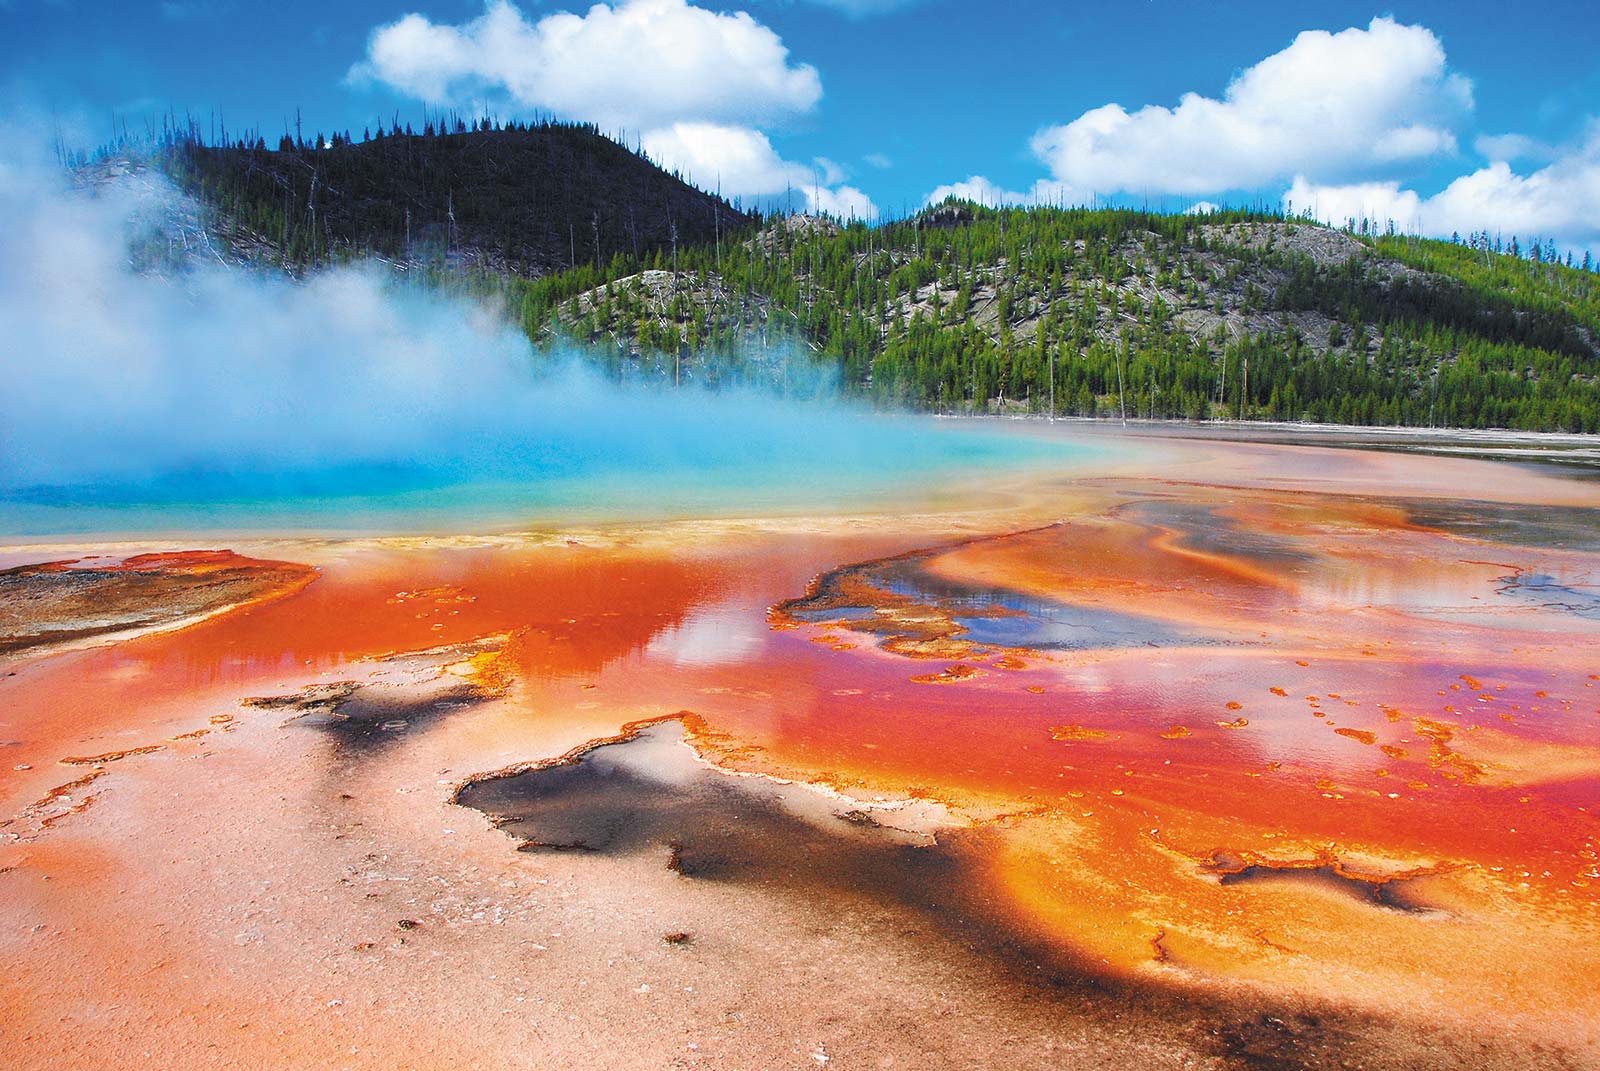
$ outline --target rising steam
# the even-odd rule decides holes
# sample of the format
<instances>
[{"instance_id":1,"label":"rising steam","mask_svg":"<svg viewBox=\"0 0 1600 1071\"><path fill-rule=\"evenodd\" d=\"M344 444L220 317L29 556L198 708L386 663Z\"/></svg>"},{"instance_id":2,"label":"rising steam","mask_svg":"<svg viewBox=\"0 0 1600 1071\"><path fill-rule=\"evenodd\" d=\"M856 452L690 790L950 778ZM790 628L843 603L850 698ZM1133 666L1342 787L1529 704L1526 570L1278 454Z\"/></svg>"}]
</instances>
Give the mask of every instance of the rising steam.
<instances>
[{"instance_id":1,"label":"rising steam","mask_svg":"<svg viewBox=\"0 0 1600 1071\"><path fill-rule=\"evenodd\" d=\"M752 391L622 389L573 362L540 353L492 310L392 282L375 269L341 267L298 282L225 265L202 248L192 267L164 278L129 268L129 227L182 206L180 195L148 172L81 192L52 163L22 158L12 137L0 159L0 320L7 336L0 343L0 511L17 504L344 496L481 484L630 486L668 497L673 476L720 479L734 491L808 473L813 481L854 471L878 475L988 453L996 444L816 403L801 405Z\"/></svg>"}]
</instances>

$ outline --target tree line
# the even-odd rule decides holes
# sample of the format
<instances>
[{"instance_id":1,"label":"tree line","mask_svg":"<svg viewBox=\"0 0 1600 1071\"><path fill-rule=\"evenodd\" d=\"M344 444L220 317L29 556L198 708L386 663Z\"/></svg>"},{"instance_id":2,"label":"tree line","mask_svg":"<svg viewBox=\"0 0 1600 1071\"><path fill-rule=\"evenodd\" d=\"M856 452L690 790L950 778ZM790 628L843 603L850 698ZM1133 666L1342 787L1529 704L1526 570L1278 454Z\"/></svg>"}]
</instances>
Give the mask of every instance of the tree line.
<instances>
[{"instance_id":1,"label":"tree line","mask_svg":"<svg viewBox=\"0 0 1600 1071\"><path fill-rule=\"evenodd\" d=\"M1504 240L1485 231L1436 242L1359 221L1338 230L1260 206L1193 215L1118 208L992 208L954 201L873 225L750 213L687 184L587 124L500 121L441 112L425 116L420 132L396 117L361 132L303 135L298 119L270 150L260 133L206 138L193 118L162 124L159 164L240 237L269 246L290 271L364 257L502 298L533 340L560 339L616 375L724 382L792 366L792 353L874 403L949 412L1023 412L1129 418L1242 419L1600 431L1600 289L1592 258L1558 257L1550 239ZM1341 256L1318 255L1306 237L1341 235Z\"/></svg>"},{"instance_id":2,"label":"tree line","mask_svg":"<svg viewBox=\"0 0 1600 1071\"><path fill-rule=\"evenodd\" d=\"M1123 209L984 208L954 203L881 225L773 225L729 242L679 251L677 269L661 254L588 266L511 286L524 327L536 340L561 335L612 369L656 369L667 354L680 377L684 361L725 362L738 353L796 344L837 373L845 389L882 403L949 412L1018 412L1189 419L1259 419L1600 432L1600 278L1550 257L1512 256L1469 243L1424 240L1356 225L1343 231L1353 252L1331 263L1302 251L1294 236L1317 223L1257 209L1194 217ZM643 293L640 272L667 271L675 282L669 302Z\"/></svg>"}]
</instances>

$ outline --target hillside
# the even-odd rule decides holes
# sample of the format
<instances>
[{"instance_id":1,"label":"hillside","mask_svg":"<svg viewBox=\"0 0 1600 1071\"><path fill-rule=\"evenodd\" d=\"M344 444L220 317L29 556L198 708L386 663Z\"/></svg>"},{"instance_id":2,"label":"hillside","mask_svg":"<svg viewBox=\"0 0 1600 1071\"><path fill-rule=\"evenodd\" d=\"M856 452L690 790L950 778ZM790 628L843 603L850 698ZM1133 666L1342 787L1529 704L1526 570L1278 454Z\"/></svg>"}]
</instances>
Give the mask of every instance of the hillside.
<instances>
[{"instance_id":1,"label":"hillside","mask_svg":"<svg viewBox=\"0 0 1600 1071\"><path fill-rule=\"evenodd\" d=\"M1462 244L1341 230L1270 214L1164 215L1124 210L988 209L952 202L876 228L797 217L773 222L757 235L681 253L676 275L661 257L619 260L600 271L587 267L516 285L524 325L534 339L567 338L618 373L715 378L744 354L798 348L838 371L844 389L884 403L955 412L1025 412L1128 417L1303 420L1344 423L1600 432L1600 275L1491 251L1486 240Z\"/></svg>"},{"instance_id":2,"label":"hillside","mask_svg":"<svg viewBox=\"0 0 1600 1071\"><path fill-rule=\"evenodd\" d=\"M554 123L491 125L443 133L428 125L420 135L400 127L357 142L342 134L303 141L284 137L274 149L258 138L215 147L192 135L168 137L158 159L167 174L216 213L210 231L238 255L298 271L343 259L372 256L404 267L435 266L457 271L535 276L584 264L606 264L616 256L644 257L673 246L712 243L724 229L748 226L749 218L721 199L694 188L587 125Z\"/></svg>"},{"instance_id":3,"label":"hillside","mask_svg":"<svg viewBox=\"0 0 1600 1071\"><path fill-rule=\"evenodd\" d=\"M356 141L344 135L207 145L194 132L164 134L154 165L195 196L148 246L161 258L201 256L272 264L296 273L360 257L504 292L531 339L574 347L621 380L653 377L666 382L789 381L801 365L876 403L941 411L1205 419L1269 419L1364 424L1600 432L1600 275L1553 262L1553 251L1490 240L1432 241L1257 212L1169 215L1118 209L990 209L954 201L876 227L798 216L765 222L687 184L586 125L454 123L452 133L396 127Z\"/></svg>"}]
</instances>

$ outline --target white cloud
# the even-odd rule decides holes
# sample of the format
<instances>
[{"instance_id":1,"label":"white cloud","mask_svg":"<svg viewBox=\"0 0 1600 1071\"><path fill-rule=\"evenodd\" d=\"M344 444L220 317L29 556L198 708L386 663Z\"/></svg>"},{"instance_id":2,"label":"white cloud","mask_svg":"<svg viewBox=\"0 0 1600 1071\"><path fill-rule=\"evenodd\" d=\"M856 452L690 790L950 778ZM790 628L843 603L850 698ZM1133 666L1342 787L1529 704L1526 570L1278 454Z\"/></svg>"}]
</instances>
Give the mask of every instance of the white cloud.
<instances>
[{"instance_id":1,"label":"white cloud","mask_svg":"<svg viewBox=\"0 0 1600 1071\"><path fill-rule=\"evenodd\" d=\"M974 175L964 180L938 186L925 197L925 204L937 204L951 198L989 205L1025 203L1026 195L1019 192L1005 190L983 175Z\"/></svg>"},{"instance_id":2,"label":"white cloud","mask_svg":"<svg viewBox=\"0 0 1600 1071\"><path fill-rule=\"evenodd\" d=\"M1422 200L1414 191L1403 190L1397 181L1388 181L1334 185L1317 185L1298 175L1284 197L1285 205L1293 211L1340 226L1348 222L1366 220L1383 225L1391 221L1400 229L1410 232L1418 229L1422 218Z\"/></svg>"},{"instance_id":3,"label":"white cloud","mask_svg":"<svg viewBox=\"0 0 1600 1071\"><path fill-rule=\"evenodd\" d=\"M852 219L871 220L878 214L877 208L868 195L859 189L849 185L841 185L833 188L821 187L805 190L810 212L824 214L846 220Z\"/></svg>"},{"instance_id":4,"label":"white cloud","mask_svg":"<svg viewBox=\"0 0 1600 1071\"><path fill-rule=\"evenodd\" d=\"M847 177L847 170L841 165L826 157L819 156L814 159L814 164L821 175L823 184L834 185L844 182Z\"/></svg>"},{"instance_id":5,"label":"white cloud","mask_svg":"<svg viewBox=\"0 0 1600 1071\"><path fill-rule=\"evenodd\" d=\"M887 169L893 167L893 161L886 154L880 153L871 153L864 157L865 162L873 167L881 169Z\"/></svg>"},{"instance_id":6,"label":"white cloud","mask_svg":"<svg viewBox=\"0 0 1600 1071\"><path fill-rule=\"evenodd\" d=\"M1187 93L1175 108L1149 106L1131 113L1116 103L1092 109L1070 123L1041 130L1031 145L1057 179L1076 188L1102 192L1139 191L1193 195L1263 185L1300 173L1329 178L1358 177L1379 167L1456 151L1454 128L1473 108L1471 82L1447 69L1443 45L1430 30L1381 17L1364 29L1303 32L1286 48L1236 75L1220 100Z\"/></svg>"},{"instance_id":7,"label":"white cloud","mask_svg":"<svg viewBox=\"0 0 1600 1071\"><path fill-rule=\"evenodd\" d=\"M539 108L606 126L645 130L640 142L657 161L709 189L718 187L727 195L775 196L792 189L812 211L866 217L878 211L866 194L846 183L846 169L823 156L808 165L783 159L756 125L812 111L822 95L820 77L810 64L790 64L788 51L777 34L745 13L716 13L681 0L621 0L593 5L585 14L556 13L532 22L510 0L488 0L483 15L459 25L439 24L413 13L372 33L366 60L350 70L352 81L375 81L430 102L462 101L486 94L504 94L518 107ZM891 5L841 1L837 6L861 13Z\"/></svg>"},{"instance_id":8,"label":"white cloud","mask_svg":"<svg viewBox=\"0 0 1600 1071\"><path fill-rule=\"evenodd\" d=\"M1220 206L1212 201L1201 200L1192 204L1184 210L1183 214L1190 215L1206 215L1220 211Z\"/></svg>"},{"instance_id":9,"label":"white cloud","mask_svg":"<svg viewBox=\"0 0 1600 1071\"><path fill-rule=\"evenodd\" d=\"M1557 154L1556 148L1522 134L1509 133L1500 135L1481 135L1474 140L1474 149L1490 161L1511 161L1523 159L1545 162L1553 159Z\"/></svg>"},{"instance_id":10,"label":"white cloud","mask_svg":"<svg viewBox=\"0 0 1600 1071\"><path fill-rule=\"evenodd\" d=\"M764 133L751 128L696 122L680 122L645 133L641 139L642 148L661 166L680 173L706 188L720 188L727 194L767 194L783 191L787 186L808 185L820 180L819 174L803 165L783 160Z\"/></svg>"},{"instance_id":11,"label":"white cloud","mask_svg":"<svg viewBox=\"0 0 1600 1071\"><path fill-rule=\"evenodd\" d=\"M1383 224L1392 219L1399 228L1440 236L1486 230L1529 238L1553 238L1566 249L1600 248L1600 127L1597 123L1583 140L1560 151L1546 167L1520 174L1502 159L1454 180L1439 193L1427 198L1394 182L1320 186L1298 177L1285 197L1296 209L1336 224L1361 217Z\"/></svg>"},{"instance_id":12,"label":"white cloud","mask_svg":"<svg viewBox=\"0 0 1600 1071\"><path fill-rule=\"evenodd\" d=\"M981 175L974 175L964 180L939 186L929 193L924 203L932 206L952 197L988 206L1011 205L1073 205L1086 204L1092 199L1064 184L1041 178L1028 192L1007 190Z\"/></svg>"},{"instance_id":13,"label":"white cloud","mask_svg":"<svg viewBox=\"0 0 1600 1071\"><path fill-rule=\"evenodd\" d=\"M726 195L775 196L789 192L802 198L811 212L823 212L843 218L870 218L878 211L866 194L854 187L841 184L845 177L842 167L823 157L809 165L782 158L762 131L744 127L695 122L680 122L645 133L640 140L647 153L665 168L677 171L708 190L718 188Z\"/></svg>"},{"instance_id":14,"label":"white cloud","mask_svg":"<svg viewBox=\"0 0 1600 1071\"><path fill-rule=\"evenodd\" d=\"M809 64L792 64L780 36L745 13L721 14L678 0L621 0L614 5L598 3L581 15L558 11L532 22L510 0L489 0L482 15L459 25L441 24L415 12L372 32L365 61L350 69L353 82L377 81L405 94L434 102L465 101L502 93L517 106L542 109L611 127L649 128L677 121L764 122L811 111L822 95L819 73Z\"/></svg>"}]
</instances>

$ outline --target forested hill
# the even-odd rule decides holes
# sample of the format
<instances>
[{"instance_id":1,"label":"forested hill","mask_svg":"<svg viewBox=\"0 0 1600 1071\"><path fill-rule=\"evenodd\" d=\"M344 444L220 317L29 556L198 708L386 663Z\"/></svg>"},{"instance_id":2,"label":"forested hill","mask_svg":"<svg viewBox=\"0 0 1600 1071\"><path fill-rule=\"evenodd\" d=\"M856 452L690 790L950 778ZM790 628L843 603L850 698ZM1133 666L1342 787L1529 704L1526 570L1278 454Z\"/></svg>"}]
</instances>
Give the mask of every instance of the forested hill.
<instances>
[{"instance_id":1,"label":"forested hill","mask_svg":"<svg viewBox=\"0 0 1600 1071\"><path fill-rule=\"evenodd\" d=\"M450 123L280 141L272 149L258 137L206 145L193 128L160 135L159 166L195 196L204 248L301 272L369 256L426 276L500 290L532 339L577 349L622 381L656 377L672 383L791 377L797 353L850 393L887 405L943 411L1201 419L1303 420L1340 423L1600 432L1600 274L1557 257L1549 242L1477 234L1447 242L1419 239L1364 225L1341 230L1264 211L1177 215L1118 209L986 208L955 201L874 226L801 216L763 220L687 184L584 124Z\"/></svg>"},{"instance_id":2,"label":"forested hill","mask_svg":"<svg viewBox=\"0 0 1600 1071\"><path fill-rule=\"evenodd\" d=\"M569 338L620 377L708 378L737 374L757 357L788 346L837 371L845 390L885 403L950 412L1019 412L1163 418L1304 420L1342 423L1600 432L1600 274L1555 262L1553 249L1476 235L1446 243L1362 228L1338 229L1261 212L1173 215L1124 210L990 209L952 202L876 228L802 217L774 220L757 234L681 255L677 272L661 257L621 260L515 284L524 326L534 339Z\"/></svg>"},{"instance_id":3,"label":"forested hill","mask_svg":"<svg viewBox=\"0 0 1600 1071\"><path fill-rule=\"evenodd\" d=\"M241 254L297 271L355 257L375 257L406 265L532 276L623 257L646 257L672 246L714 242L723 229L748 227L750 218L719 198L695 188L587 125L558 123L457 124L458 130L394 128L355 140L344 134L282 139L271 148L261 139L242 139L217 147L189 134L164 137L158 160L180 187L196 196L215 213L209 229Z\"/></svg>"}]
</instances>

